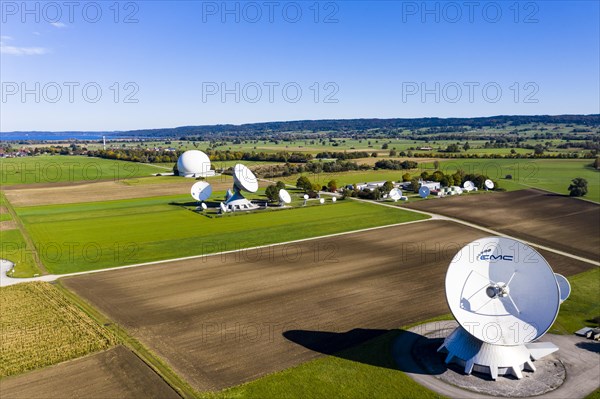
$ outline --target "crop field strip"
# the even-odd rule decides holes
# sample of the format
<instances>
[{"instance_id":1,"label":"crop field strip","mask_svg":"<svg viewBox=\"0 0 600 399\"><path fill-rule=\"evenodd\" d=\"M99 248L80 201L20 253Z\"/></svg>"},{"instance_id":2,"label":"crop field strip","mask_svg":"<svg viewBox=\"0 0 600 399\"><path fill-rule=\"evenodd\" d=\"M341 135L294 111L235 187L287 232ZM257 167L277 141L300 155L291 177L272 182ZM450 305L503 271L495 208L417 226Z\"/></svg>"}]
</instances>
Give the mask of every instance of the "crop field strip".
<instances>
[{"instance_id":1,"label":"crop field strip","mask_svg":"<svg viewBox=\"0 0 600 399\"><path fill-rule=\"evenodd\" d=\"M479 231L444 221L431 222L392 227L284 246L271 253L254 250L146 267L64 278L62 284L93 305L161 357L197 390L216 390L246 382L318 357L319 353L285 338L284 332L305 329L308 341L328 331L339 333L358 328L373 330L394 328L448 312L443 296L443 280L447 264L460 246L483 235ZM569 275L590 269L590 265L541 251L557 271ZM359 336L353 344L357 344L366 338Z\"/></svg>"},{"instance_id":2,"label":"crop field strip","mask_svg":"<svg viewBox=\"0 0 600 399\"><path fill-rule=\"evenodd\" d=\"M435 213L463 220L542 245L593 260L600 261L600 205L565 197L534 189L480 196L457 196L449 198L427 200L408 205L408 208Z\"/></svg>"},{"instance_id":3,"label":"crop field strip","mask_svg":"<svg viewBox=\"0 0 600 399\"><path fill-rule=\"evenodd\" d=\"M124 398L141 398L180 399L179 395L134 354L123 346L117 346L108 350L71 361L21 375L7 378L1 381L1 393L4 398L29 398L62 399L70 397L111 399Z\"/></svg>"},{"instance_id":4,"label":"crop field strip","mask_svg":"<svg viewBox=\"0 0 600 399\"><path fill-rule=\"evenodd\" d=\"M2 311L0 315L0 376L4 377L54 364L108 348L116 344L116 338L69 301L51 284L40 282L35 282L0 288L0 303Z\"/></svg>"},{"instance_id":5,"label":"crop field strip","mask_svg":"<svg viewBox=\"0 0 600 399\"><path fill-rule=\"evenodd\" d=\"M372 204L343 201L328 205L237 215L227 215L221 218L210 218L168 203L175 201L187 202L187 197L175 196L88 203L18 208L17 212L39 252L43 263L50 272L59 274L96 269L226 251L392 224L427 219L427 216L403 210L391 210Z\"/></svg>"}]
</instances>

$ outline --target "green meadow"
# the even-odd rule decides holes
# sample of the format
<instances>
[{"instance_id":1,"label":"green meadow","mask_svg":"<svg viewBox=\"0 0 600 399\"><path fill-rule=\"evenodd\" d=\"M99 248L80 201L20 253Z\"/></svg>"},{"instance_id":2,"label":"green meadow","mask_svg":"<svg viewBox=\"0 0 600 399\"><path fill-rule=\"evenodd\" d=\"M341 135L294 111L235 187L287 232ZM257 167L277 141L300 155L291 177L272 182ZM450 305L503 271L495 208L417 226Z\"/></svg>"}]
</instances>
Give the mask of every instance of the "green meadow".
<instances>
[{"instance_id":1,"label":"green meadow","mask_svg":"<svg viewBox=\"0 0 600 399\"><path fill-rule=\"evenodd\" d=\"M328 202L324 205L311 206L278 210L274 209L246 214L229 214L211 217L189 210L189 195L74 204L27 207L16 209L37 249L43 263L49 272L58 274L219 252L306 238L372 227L424 219L426 216L402 210L395 210L372 204L349 201Z\"/></svg>"},{"instance_id":2,"label":"green meadow","mask_svg":"<svg viewBox=\"0 0 600 399\"><path fill-rule=\"evenodd\" d=\"M0 158L0 184L5 185L41 183L76 182L81 181L118 180L151 175L165 171L164 169L150 165L138 163L81 156L67 156L55 155L53 156L42 156L15 158Z\"/></svg>"}]
</instances>

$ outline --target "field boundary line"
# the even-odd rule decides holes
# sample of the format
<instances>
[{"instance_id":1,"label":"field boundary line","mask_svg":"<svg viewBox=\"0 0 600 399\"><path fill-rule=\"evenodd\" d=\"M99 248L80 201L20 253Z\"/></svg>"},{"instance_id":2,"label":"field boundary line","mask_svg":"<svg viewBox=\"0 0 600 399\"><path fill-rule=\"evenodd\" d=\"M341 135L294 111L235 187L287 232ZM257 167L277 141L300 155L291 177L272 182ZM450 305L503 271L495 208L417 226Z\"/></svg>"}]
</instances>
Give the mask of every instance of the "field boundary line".
<instances>
[{"instance_id":1,"label":"field boundary line","mask_svg":"<svg viewBox=\"0 0 600 399\"><path fill-rule=\"evenodd\" d=\"M595 266L600 267L600 262L590 259L558 250L539 244L503 233L472 223L455 218L410 208L411 211L431 216L431 219L425 219L428 220L444 220L453 222L477 229L495 235L514 239L525 243L530 246L567 257L573 259L594 265ZM375 204L394 208L400 208L390 204L374 202ZM373 202L371 201L354 198L351 199L364 202Z\"/></svg>"}]
</instances>

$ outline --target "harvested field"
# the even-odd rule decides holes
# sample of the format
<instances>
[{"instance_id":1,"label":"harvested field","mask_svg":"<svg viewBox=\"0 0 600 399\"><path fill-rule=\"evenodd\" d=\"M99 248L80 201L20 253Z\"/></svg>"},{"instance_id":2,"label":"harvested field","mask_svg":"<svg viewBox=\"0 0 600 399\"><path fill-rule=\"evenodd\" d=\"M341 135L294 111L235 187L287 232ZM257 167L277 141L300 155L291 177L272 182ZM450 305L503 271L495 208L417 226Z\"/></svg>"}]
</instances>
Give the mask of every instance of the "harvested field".
<instances>
[{"instance_id":1,"label":"harvested field","mask_svg":"<svg viewBox=\"0 0 600 399\"><path fill-rule=\"evenodd\" d=\"M397 226L321 239L140 268L119 270L62 279L64 285L94 305L169 363L174 370L198 390L216 390L235 385L296 365L317 357L319 353L286 339L282 334L294 330L314 331L315 336L303 338L316 345L323 332L344 332L357 329L343 346L351 346L374 336L369 331L390 329L449 312L444 295L445 272L452 257L462 245L487 234L449 221L431 221L402 226ZM586 270L592 266L556 255L544 253L556 271L568 275Z\"/></svg>"},{"instance_id":2,"label":"harvested field","mask_svg":"<svg viewBox=\"0 0 600 399\"><path fill-rule=\"evenodd\" d=\"M17 228L17 226L16 222L12 220L7 220L9 221L4 221L0 222L0 231L12 230Z\"/></svg>"},{"instance_id":3,"label":"harvested field","mask_svg":"<svg viewBox=\"0 0 600 399\"><path fill-rule=\"evenodd\" d=\"M2 380L1 385L2 397L6 399L20 398L27 399L42 398L46 399L83 398L171 398L176 399L180 398L177 393L136 356L124 347L118 346L113 349L83 358L63 363L49 368Z\"/></svg>"},{"instance_id":4,"label":"harvested field","mask_svg":"<svg viewBox=\"0 0 600 399\"><path fill-rule=\"evenodd\" d=\"M493 229L503 233L539 244L594 260L600 260L600 205L534 189L488 195L457 196L412 203L407 207L453 217Z\"/></svg>"},{"instance_id":5,"label":"harvested field","mask_svg":"<svg viewBox=\"0 0 600 399\"><path fill-rule=\"evenodd\" d=\"M62 183L13 186L4 188L5 196L13 206L18 207L103 201L185 194L189 194L191 186L197 181L193 179L186 179L174 177L175 182L166 182L162 179L161 184L145 184L151 180L160 178L149 177L137 179L138 184L127 184L127 181L104 181L88 183ZM232 185L232 179L228 176L219 176L208 180L211 184L214 192L230 189ZM261 187L267 183L259 182Z\"/></svg>"}]
</instances>

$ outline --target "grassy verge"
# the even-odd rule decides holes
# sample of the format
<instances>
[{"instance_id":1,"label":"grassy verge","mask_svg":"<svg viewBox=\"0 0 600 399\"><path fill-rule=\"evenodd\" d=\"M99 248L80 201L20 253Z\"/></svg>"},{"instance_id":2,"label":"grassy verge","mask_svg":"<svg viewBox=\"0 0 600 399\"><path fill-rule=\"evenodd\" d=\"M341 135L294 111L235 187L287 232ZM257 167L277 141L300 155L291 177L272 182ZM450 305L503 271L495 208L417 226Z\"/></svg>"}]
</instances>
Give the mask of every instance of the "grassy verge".
<instances>
[{"instance_id":1,"label":"grassy verge","mask_svg":"<svg viewBox=\"0 0 600 399\"><path fill-rule=\"evenodd\" d=\"M0 258L9 260L15 264L13 273L8 274L12 277L30 277L41 273L33 257L33 253L28 249L27 244L22 235L19 229L10 230L0 231Z\"/></svg>"},{"instance_id":2,"label":"grassy verge","mask_svg":"<svg viewBox=\"0 0 600 399\"><path fill-rule=\"evenodd\" d=\"M562 305L558 317L549 332L557 334L571 334L583 327L587 326L592 327L598 327L600 318L600 268L593 269L568 278L571 285L571 293L569 298Z\"/></svg>"},{"instance_id":3,"label":"grassy verge","mask_svg":"<svg viewBox=\"0 0 600 399\"><path fill-rule=\"evenodd\" d=\"M213 218L188 210L185 206L170 204L178 201L185 204L189 202L188 196L176 196L102 202L29 207L16 210L37 248L43 263L50 272L58 274L189 256L206 254L313 237L411 221L426 219L425 215L350 200L322 205L292 208L285 210L236 214Z\"/></svg>"},{"instance_id":4,"label":"grassy verge","mask_svg":"<svg viewBox=\"0 0 600 399\"><path fill-rule=\"evenodd\" d=\"M115 336L97 324L68 300L53 285L43 282L35 282L0 288L0 338L0 378L44 367L108 348L116 343Z\"/></svg>"}]
</instances>

